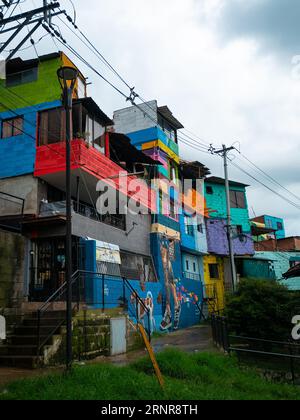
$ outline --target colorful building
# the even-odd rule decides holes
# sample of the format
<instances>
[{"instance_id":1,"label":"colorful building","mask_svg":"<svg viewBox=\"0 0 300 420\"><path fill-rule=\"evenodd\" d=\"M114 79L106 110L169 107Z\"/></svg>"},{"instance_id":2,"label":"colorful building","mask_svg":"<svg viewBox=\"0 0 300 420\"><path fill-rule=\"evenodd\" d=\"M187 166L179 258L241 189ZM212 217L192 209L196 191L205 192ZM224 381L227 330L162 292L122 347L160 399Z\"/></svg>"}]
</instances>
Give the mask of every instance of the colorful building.
<instances>
[{"instance_id":1,"label":"colorful building","mask_svg":"<svg viewBox=\"0 0 300 420\"><path fill-rule=\"evenodd\" d=\"M256 217L250 221L257 226L267 228L265 229L270 229L270 232L264 235L260 235L257 239L257 237L255 238L256 242L257 240L261 241L275 238L276 239L281 240L279 239L284 239L286 236L284 221L283 219L278 217L266 215L262 215L264 216Z\"/></svg>"},{"instance_id":2,"label":"colorful building","mask_svg":"<svg viewBox=\"0 0 300 420\"><path fill-rule=\"evenodd\" d=\"M7 63L7 78L1 88L0 120L1 128L0 155L0 202L1 218L0 249L16 249L19 264L17 270L7 268L5 264L1 264L0 271L4 293L0 295L0 307L8 311L31 311L51 296L65 282L65 237L66 233L65 172L66 151L65 144L66 133L65 114L61 101L62 91L57 76L57 70L64 65L75 66L62 52L41 57L37 60L13 60ZM161 293L152 259L149 233L151 228L151 212L155 203L150 188L142 182L139 204L150 213L133 215L122 211L129 200L135 200L128 188L130 182L138 182L140 178L134 173L143 174L141 181L151 180L151 175L144 168L156 168L157 162L131 145L129 138L112 130L113 122L87 94L86 81L80 71L73 96L71 159L73 270L96 270L100 274L116 278L125 277L130 281L142 284L141 298L156 299L155 311L162 319L161 306L157 302ZM119 208L110 213L98 213L103 191L98 188L99 182L112 189L118 197ZM97 304L98 296L96 292L90 300ZM118 179L119 173L126 174L123 178ZM112 249L115 256L112 261Z\"/></svg>"},{"instance_id":3,"label":"colorful building","mask_svg":"<svg viewBox=\"0 0 300 420\"><path fill-rule=\"evenodd\" d=\"M157 170L156 183L154 187L157 195L157 202L158 212L152 215L151 240L151 249L158 277L164 288L164 317L161 323L161 330L165 330L192 325L198 322L201 317L199 303L201 302L203 293L201 256L206 250L205 230L202 216L187 219L182 213L180 182L186 175L188 165L181 165L179 154L178 137L177 132L184 127L174 116L167 106L159 107L156 100L137 106L114 111L115 130L125 134L130 138L133 145L160 164ZM201 179L206 175L207 168L199 164L197 173Z\"/></svg>"},{"instance_id":4,"label":"colorful building","mask_svg":"<svg viewBox=\"0 0 300 420\"><path fill-rule=\"evenodd\" d=\"M218 309L221 310L224 306L224 290L230 290L232 286L231 273L229 262L229 250L227 232L227 212L225 182L223 178L210 177L205 180L205 197L209 215L206 219L207 243L209 256L204 258L205 274L205 280L206 286L217 288L218 304ZM237 271L240 276L243 276L243 258L254 255L254 245L252 237L246 193L246 185L238 182L230 181L231 216L233 229L232 233L235 258Z\"/></svg>"}]
</instances>

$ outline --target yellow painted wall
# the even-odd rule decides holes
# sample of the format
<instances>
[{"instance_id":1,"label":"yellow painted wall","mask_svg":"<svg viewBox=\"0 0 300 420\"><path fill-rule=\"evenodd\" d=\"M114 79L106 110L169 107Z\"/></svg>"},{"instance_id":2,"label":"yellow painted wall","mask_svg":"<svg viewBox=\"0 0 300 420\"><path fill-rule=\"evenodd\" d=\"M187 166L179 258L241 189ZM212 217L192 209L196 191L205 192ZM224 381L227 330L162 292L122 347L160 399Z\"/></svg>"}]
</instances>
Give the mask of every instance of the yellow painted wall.
<instances>
[{"instance_id":1,"label":"yellow painted wall","mask_svg":"<svg viewBox=\"0 0 300 420\"><path fill-rule=\"evenodd\" d=\"M153 141L146 143L142 144L142 151L157 148L159 148L166 153L172 159L178 164L179 164L180 160L179 156L175 153L167 146L160 140L156 140L158 141Z\"/></svg>"},{"instance_id":2,"label":"yellow painted wall","mask_svg":"<svg viewBox=\"0 0 300 420\"><path fill-rule=\"evenodd\" d=\"M213 286L215 287L216 291L217 299L216 306L216 310L219 311L223 310L225 306L225 298L224 275L224 262L222 258L213 255L209 255L204 257L204 280L208 297L211 297ZM220 279L213 279L210 277L209 264L218 264L219 268L219 273Z\"/></svg>"}]
</instances>

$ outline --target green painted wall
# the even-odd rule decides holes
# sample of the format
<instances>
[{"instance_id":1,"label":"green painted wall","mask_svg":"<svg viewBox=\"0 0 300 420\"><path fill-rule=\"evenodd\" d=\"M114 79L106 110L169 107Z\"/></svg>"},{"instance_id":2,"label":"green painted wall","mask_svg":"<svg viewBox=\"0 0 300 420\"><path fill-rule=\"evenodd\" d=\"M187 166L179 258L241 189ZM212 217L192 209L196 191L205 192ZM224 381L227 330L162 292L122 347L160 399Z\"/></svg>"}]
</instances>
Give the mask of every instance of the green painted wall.
<instances>
[{"instance_id":1,"label":"green painted wall","mask_svg":"<svg viewBox=\"0 0 300 420\"><path fill-rule=\"evenodd\" d=\"M5 81L0 81L0 93L1 101L6 107L0 104L0 112L7 111L7 107L11 109L16 109L39 104L46 102L50 102L61 99L61 88L57 76L57 70L61 65L61 61L60 57L40 62L38 69L38 77L37 81L16 86L9 89L5 88ZM15 95L18 95L22 98L19 98Z\"/></svg>"}]
</instances>

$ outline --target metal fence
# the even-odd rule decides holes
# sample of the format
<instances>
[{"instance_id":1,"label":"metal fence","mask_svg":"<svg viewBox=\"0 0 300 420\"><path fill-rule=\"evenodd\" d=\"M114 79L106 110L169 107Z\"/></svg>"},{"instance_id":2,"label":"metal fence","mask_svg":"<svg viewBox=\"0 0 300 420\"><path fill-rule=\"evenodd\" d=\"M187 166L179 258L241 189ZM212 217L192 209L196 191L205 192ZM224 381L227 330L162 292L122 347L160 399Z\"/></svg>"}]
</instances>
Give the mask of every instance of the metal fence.
<instances>
[{"instance_id":1,"label":"metal fence","mask_svg":"<svg viewBox=\"0 0 300 420\"><path fill-rule=\"evenodd\" d=\"M230 326L227 319L223 317L212 315L212 332L214 344L227 354L234 353L238 356L239 361L262 371L271 378L286 381L290 381L295 385L300 383L300 343L293 341L278 341L241 336L234 335L230 334Z\"/></svg>"}]
</instances>

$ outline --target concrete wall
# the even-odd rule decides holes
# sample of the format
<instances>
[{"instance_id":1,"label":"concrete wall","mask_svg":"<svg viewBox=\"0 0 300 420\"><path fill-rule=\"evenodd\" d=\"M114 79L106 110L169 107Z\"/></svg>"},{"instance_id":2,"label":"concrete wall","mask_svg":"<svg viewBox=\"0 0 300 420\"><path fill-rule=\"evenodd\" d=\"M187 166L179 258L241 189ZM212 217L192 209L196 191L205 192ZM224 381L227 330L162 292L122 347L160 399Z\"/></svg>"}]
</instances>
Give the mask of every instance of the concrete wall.
<instances>
[{"instance_id":1,"label":"concrete wall","mask_svg":"<svg viewBox=\"0 0 300 420\"><path fill-rule=\"evenodd\" d=\"M26 273L26 256L28 253L27 246L25 238L19 235L0 230L0 310L2 309L6 310L10 308L17 308L22 302L24 298L24 294L25 290L24 281Z\"/></svg>"},{"instance_id":2,"label":"concrete wall","mask_svg":"<svg viewBox=\"0 0 300 420\"><path fill-rule=\"evenodd\" d=\"M157 112L157 101L152 101L145 104L138 105L142 109L140 110L134 106L115 111L114 114L114 121L115 125L114 127L117 132L125 134L154 127L154 126L158 125ZM144 111L152 118L150 118L142 111Z\"/></svg>"},{"instance_id":3,"label":"concrete wall","mask_svg":"<svg viewBox=\"0 0 300 420\"><path fill-rule=\"evenodd\" d=\"M24 214L38 214L39 208L39 181L31 175L27 175L4 179L0 179L0 192L11 194L26 200L25 201ZM22 204L19 200L12 199L0 194L0 215L2 216L15 214L16 215L21 214L21 208Z\"/></svg>"},{"instance_id":4,"label":"concrete wall","mask_svg":"<svg viewBox=\"0 0 300 420\"><path fill-rule=\"evenodd\" d=\"M73 214L72 227L73 225L73 235L84 238L90 237L89 238L117 245L119 246L121 250L128 251L144 255L150 255L150 241L149 234L151 230L151 217L147 215L136 215L138 216L127 215L127 232L132 228L134 222L138 224L131 233L127 237L125 232L110 226L77 214Z\"/></svg>"}]
</instances>

